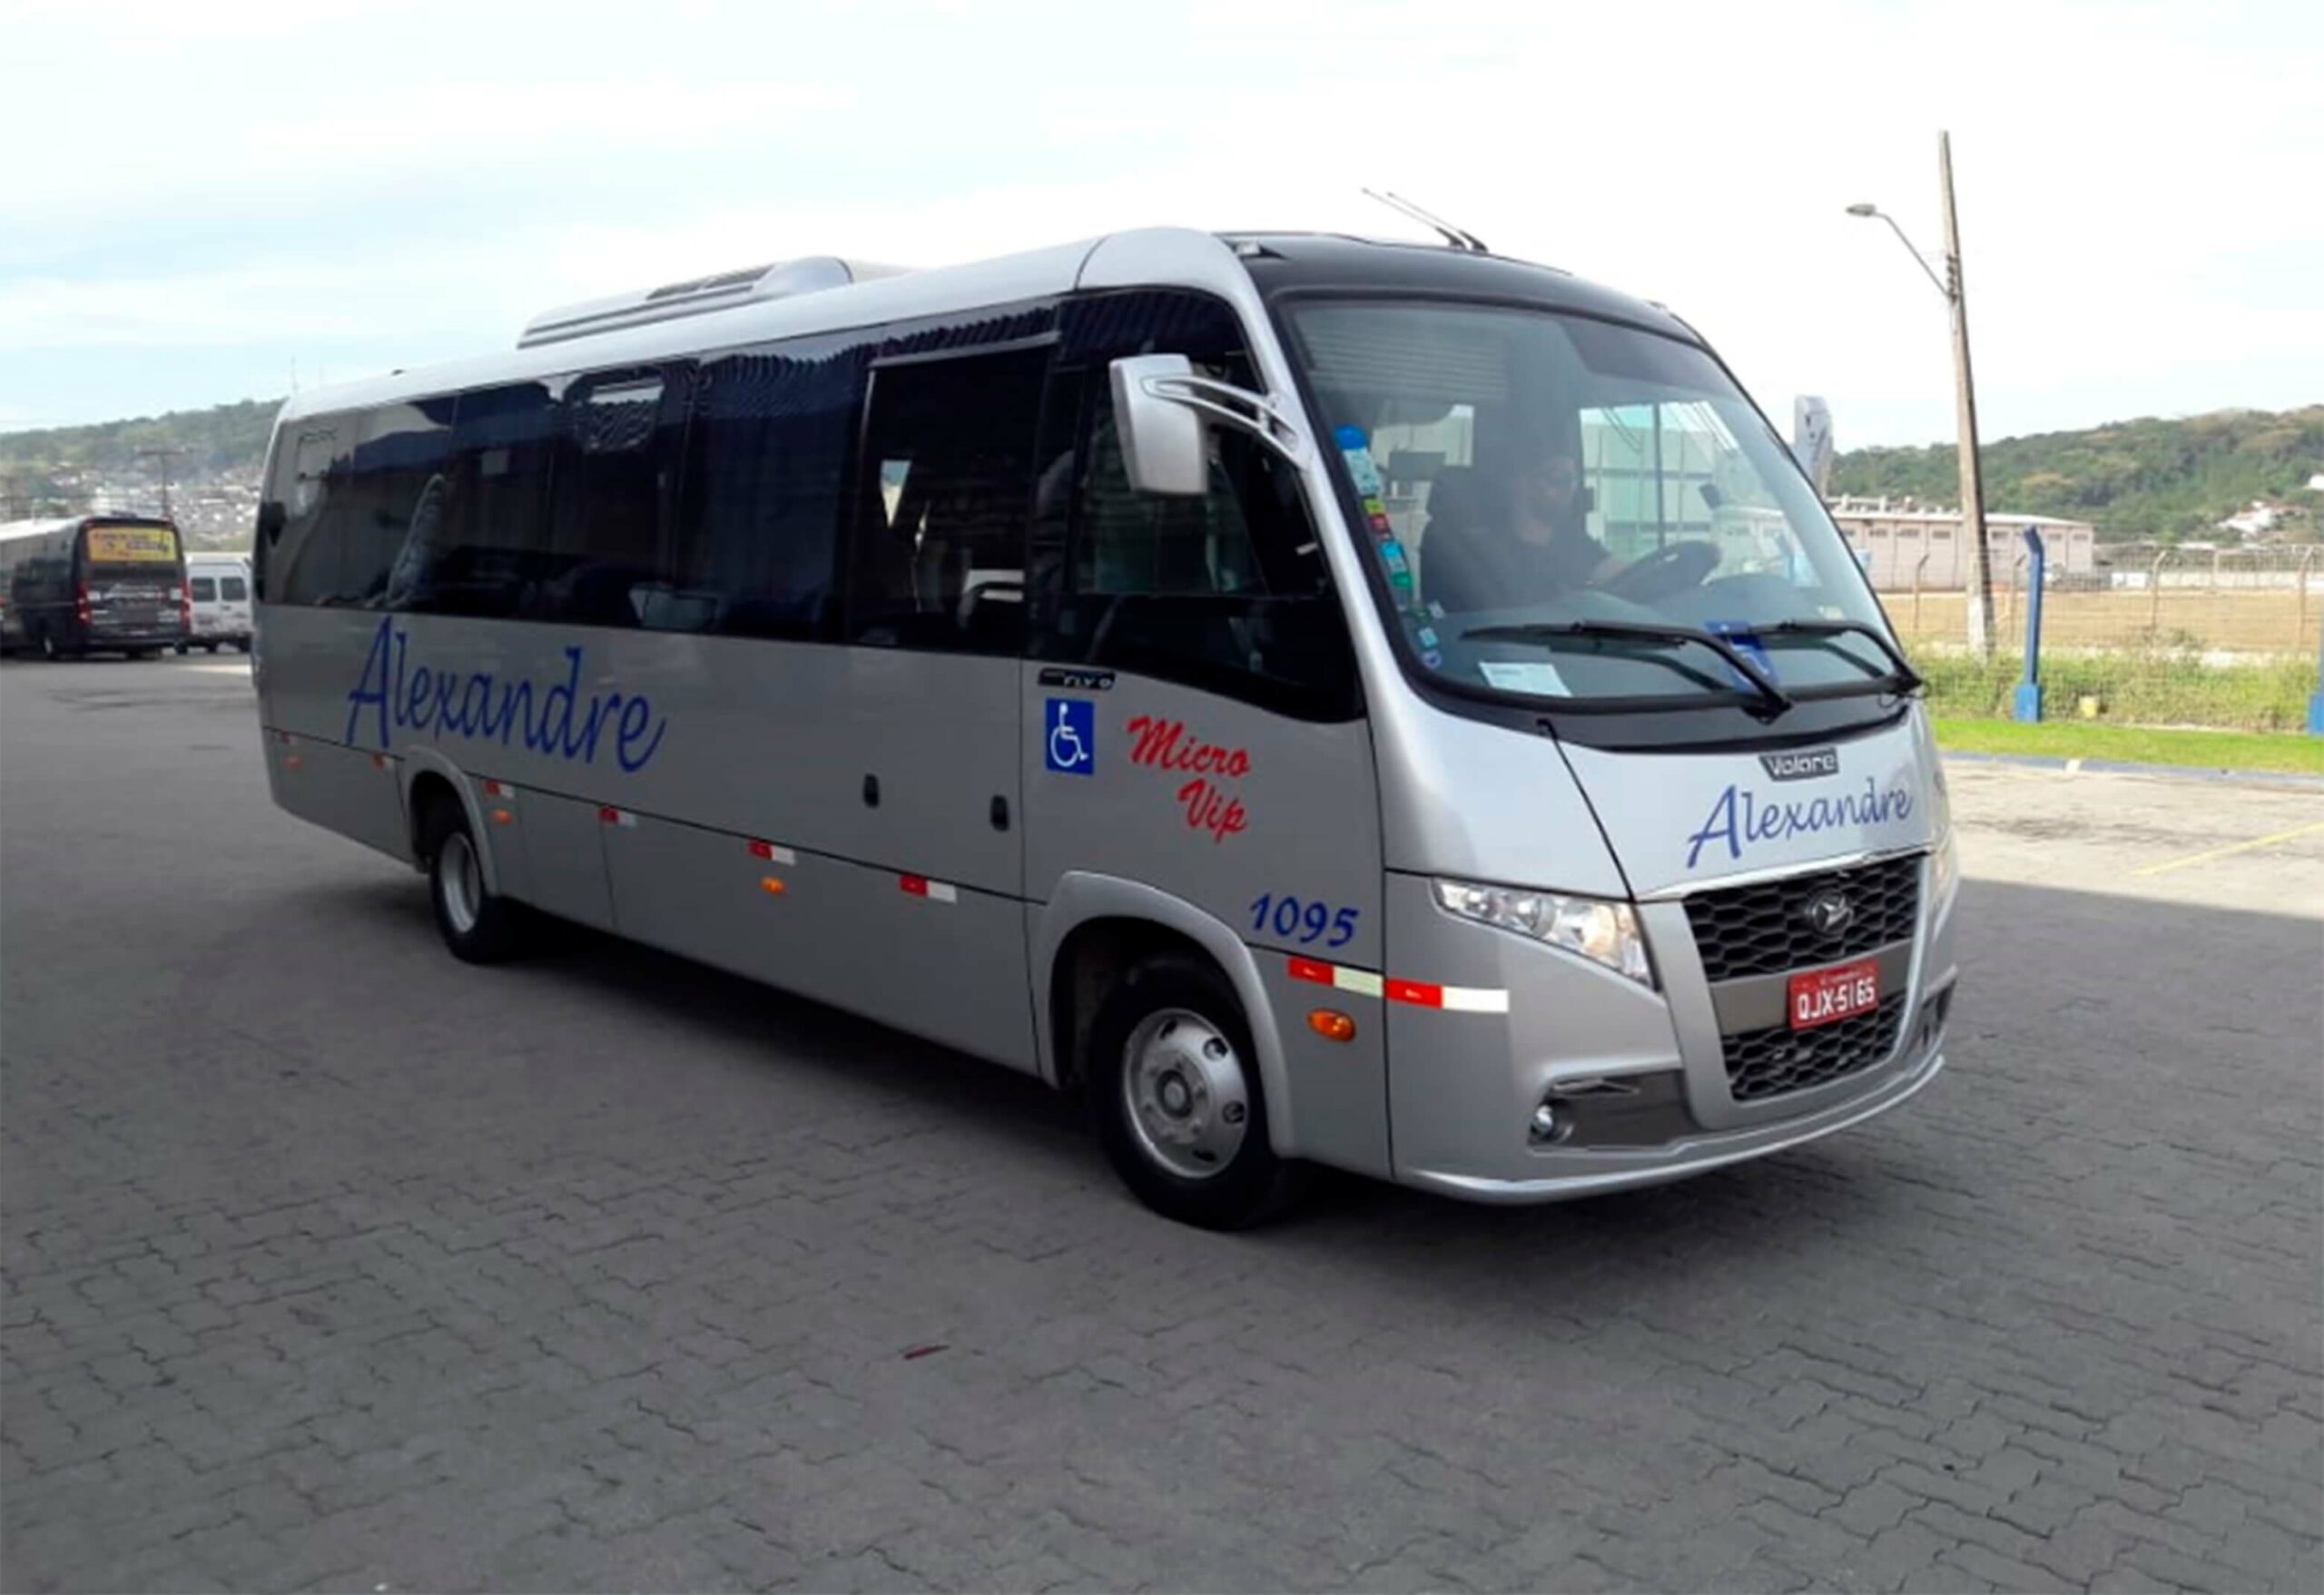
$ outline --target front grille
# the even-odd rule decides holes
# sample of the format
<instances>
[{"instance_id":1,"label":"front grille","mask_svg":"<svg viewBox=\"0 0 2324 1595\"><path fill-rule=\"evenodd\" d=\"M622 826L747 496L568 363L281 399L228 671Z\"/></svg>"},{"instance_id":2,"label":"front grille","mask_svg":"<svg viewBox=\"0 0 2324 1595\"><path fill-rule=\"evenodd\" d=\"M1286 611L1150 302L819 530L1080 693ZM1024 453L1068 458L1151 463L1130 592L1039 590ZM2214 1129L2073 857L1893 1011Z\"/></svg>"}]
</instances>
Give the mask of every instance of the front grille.
<instances>
[{"instance_id":1,"label":"front grille","mask_svg":"<svg viewBox=\"0 0 2324 1595\"><path fill-rule=\"evenodd\" d=\"M1684 901L1708 980L1718 982L1831 963L1912 938L1916 926L1920 858L1912 854L1849 868L1806 874L1697 894ZM1827 935L1812 930L1802 915L1807 901L1828 887L1844 891L1856 909L1850 921L1837 934Z\"/></svg>"},{"instance_id":2,"label":"front grille","mask_svg":"<svg viewBox=\"0 0 2324 1595\"><path fill-rule=\"evenodd\" d=\"M1722 1037L1730 1095L1737 1102L1752 1101L1823 1085L1875 1064L1886 1058L1895 1046L1905 999L1901 992L1881 1001L1872 1011L1813 1029L1795 1032L1784 1024Z\"/></svg>"}]
</instances>

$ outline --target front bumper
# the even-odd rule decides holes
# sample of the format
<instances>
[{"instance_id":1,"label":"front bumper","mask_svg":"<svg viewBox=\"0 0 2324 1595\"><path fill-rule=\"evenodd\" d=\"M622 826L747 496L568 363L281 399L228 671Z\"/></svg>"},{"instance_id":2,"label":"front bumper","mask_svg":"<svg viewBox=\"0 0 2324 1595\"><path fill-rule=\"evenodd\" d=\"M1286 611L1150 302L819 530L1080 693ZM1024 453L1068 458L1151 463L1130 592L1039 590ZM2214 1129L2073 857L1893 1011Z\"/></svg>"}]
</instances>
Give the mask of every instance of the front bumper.
<instances>
[{"instance_id":1,"label":"front bumper","mask_svg":"<svg viewBox=\"0 0 2324 1595\"><path fill-rule=\"evenodd\" d=\"M1401 1169L1400 1182L1476 1202L1506 1205L1553 1202L1662 1184L1804 1145L1883 1114L1915 1095L1935 1078L1945 1064L1940 1039L1903 1072L1889 1071L1876 1089L1807 1118L1774 1122L1755 1129L1707 1133L1658 1148L1623 1151L1574 1150L1553 1153L1564 1171L1529 1178L1500 1178L1425 1168Z\"/></svg>"},{"instance_id":2,"label":"front bumper","mask_svg":"<svg viewBox=\"0 0 2324 1595\"><path fill-rule=\"evenodd\" d=\"M1944 1068L1944 1033L1957 972L1951 949L1951 903L1930 905L1925 859L1912 934L1883 955L1883 996L1901 1002L1891 1041L1838 1076L1797 1088L1746 1094L1730 1077L1723 1031L1737 1030L1736 998L1763 981L1716 984L1707 978L1682 902L1669 900L1640 905L1660 984L1652 991L1572 955L1440 911L1419 877L1391 877L1387 916L1392 964L1443 970L1446 981L1506 991L1505 1019L1390 1006L1388 1049L1393 1176L1399 1182L1479 1202L1547 1202L1661 1183L1804 1144L1871 1118L1917 1095ZM1546 1143L1529 1134L1529 1120L1547 1098L1571 1113L1568 1129Z\"/></svg>"}]
</instances>

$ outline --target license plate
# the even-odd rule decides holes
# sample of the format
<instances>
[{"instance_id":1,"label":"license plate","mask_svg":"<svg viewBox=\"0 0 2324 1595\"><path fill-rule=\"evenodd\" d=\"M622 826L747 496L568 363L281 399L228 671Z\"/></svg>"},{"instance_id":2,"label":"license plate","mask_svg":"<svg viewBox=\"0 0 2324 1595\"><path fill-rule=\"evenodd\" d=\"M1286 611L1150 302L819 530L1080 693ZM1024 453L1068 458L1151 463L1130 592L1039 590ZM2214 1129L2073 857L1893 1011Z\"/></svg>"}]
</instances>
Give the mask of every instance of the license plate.
<instances>
[{"instance_id":1,"label":"license plate","mask_svg":"<svg viewBox=\"0 0 2324 1595\"><path fill-rule=\"evenodd\" d=\"M1794 974L1787 981L1787 1009L1792 1030L1814 1029L1872 1010L1878 1003L1878 963L1873 958Z\"/></svg>"}]
</instances>

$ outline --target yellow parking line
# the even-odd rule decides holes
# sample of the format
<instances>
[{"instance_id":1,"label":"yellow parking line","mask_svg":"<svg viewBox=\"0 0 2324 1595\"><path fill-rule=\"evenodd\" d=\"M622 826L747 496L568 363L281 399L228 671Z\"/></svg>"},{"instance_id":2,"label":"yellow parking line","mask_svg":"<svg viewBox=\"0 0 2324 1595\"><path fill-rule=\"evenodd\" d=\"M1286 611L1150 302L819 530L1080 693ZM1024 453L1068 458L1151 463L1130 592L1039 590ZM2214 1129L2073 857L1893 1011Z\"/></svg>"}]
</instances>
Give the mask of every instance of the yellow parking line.
<instances>
[{"instance_id":1,"label":"yellow parking line","mask_svg":"<svg viewBox=\"0 0 2324 1595\"><path fill-rule=\"evenodd\" d=\"M2285 842L2324 831L2324 821L2280 832L2242 842L2214 849L2161 863L2148 866L2133 871L2134 877L2148 877Z\"/></svg>"}]
</instances>

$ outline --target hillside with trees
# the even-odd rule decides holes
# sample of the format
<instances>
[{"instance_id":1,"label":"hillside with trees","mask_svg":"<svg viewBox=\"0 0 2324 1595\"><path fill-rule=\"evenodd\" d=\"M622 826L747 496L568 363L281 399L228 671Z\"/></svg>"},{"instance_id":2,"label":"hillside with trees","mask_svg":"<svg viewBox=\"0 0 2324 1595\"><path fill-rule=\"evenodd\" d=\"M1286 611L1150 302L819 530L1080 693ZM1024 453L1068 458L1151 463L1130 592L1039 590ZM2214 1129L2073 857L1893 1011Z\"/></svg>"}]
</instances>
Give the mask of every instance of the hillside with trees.
<instances>
[{"instance_id":1,"label":"hillside with trees","mask_svg":"<svg viewBox=\"0 0 2324 1595\"><path fill-rule=\"evenodd\" d=\"M2093 522L2102 539L2172 541L2213 537L2215 523L2259 500L2287 504L2301 511L2290 524L2292 535L2315 537L2324 495L2307 490L2306 483L2324 468L2324 404L2285 412L2231 410L2177 419L2140 418L2086 430L1987 440L1982 449L1984 498L1988 511L2045 514ZM1947 507L1958 502L1957 450L1948 443L1920 448L1860 449L1837 455L1831 479L1835 495L1908 497Z\"/></svg>"},{"instance_id":2,"label":"hillside with trees","mask_svg":"<svg viewBox=\"0 0 2324 1595\"><path fill-rule=\"evenodd\" d=\"M142 450L186 449L174 465L178 479L241 472L256 479L280 399L246 401L196 410L76 427L0 434L0 477L13 478L94 469L109 472L128 471Z\"/></svg>"}]
</instances>

